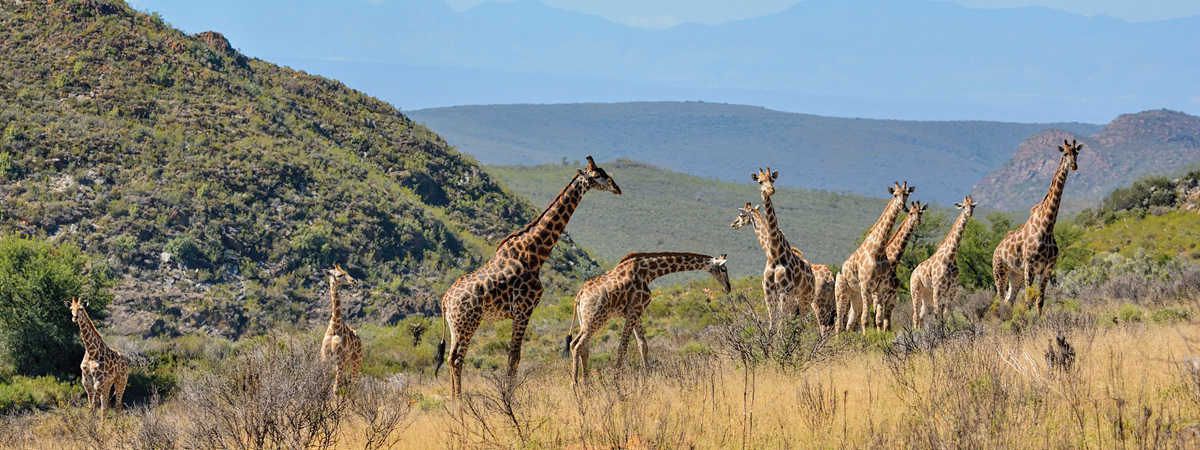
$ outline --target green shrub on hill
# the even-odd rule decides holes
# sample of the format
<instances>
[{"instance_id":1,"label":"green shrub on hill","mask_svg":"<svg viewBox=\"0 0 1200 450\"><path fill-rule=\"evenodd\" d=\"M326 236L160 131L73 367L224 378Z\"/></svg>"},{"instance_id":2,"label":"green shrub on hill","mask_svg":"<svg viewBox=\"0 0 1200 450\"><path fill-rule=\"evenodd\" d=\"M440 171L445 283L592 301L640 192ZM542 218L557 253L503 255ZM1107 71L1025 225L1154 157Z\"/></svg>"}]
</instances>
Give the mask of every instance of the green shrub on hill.
<instances>
[{"instance_id":1,"label":"green shrub on hill","mask_svg":"<svg viewBox=\"0 0 1200 450\"><path fill-rule=\"evenodd\" d=\"M469 157L453 151L445 141L392 106L334 81L241 55L217 32L188 35L114 0L0 3L0 196L0 228L76 242L85 251L106 255L123 281L118 298L165 319L167 332L181 333L207 326L232 338L277 324L315 320L324 267L339 261L368 287L362 302L374 321L388 321L418 311L435 312L435 292L459 274L479 264L498 240L533 217L537 211L504 190ZM547 276L579 278L559 264ZM570 257L594 266L580 250L568 247Z\"/></svg>"},{"instance_id":2,"label":"green shrub on hill","mask_svg":"<svg viewBox=\"0 0 1200 450\"><path fill-rule=\"evenodd\" d=\"M106 317L106 307L111 297L107 290L111 282L111 276L101 265L92 266L77 246L67 243L55 246L46 241L29 239L7 234L0 237L0 349L5 350L0 356L0 367L9 366L17 374L31 376L54 375L61 377L77 377L84 350L78 339L79 330L63 300L80 295L89 301L87 310L95 322Z\"/></svg>"}]
</instances>

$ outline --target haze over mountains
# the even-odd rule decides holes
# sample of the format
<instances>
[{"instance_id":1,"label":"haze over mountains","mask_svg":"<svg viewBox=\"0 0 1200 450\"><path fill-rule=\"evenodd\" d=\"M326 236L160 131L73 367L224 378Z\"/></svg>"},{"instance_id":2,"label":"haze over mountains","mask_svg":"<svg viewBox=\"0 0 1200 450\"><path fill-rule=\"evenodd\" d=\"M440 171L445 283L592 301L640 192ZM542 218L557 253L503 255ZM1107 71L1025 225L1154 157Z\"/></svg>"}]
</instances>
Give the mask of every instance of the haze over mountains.
<instances>
[{"instance_id":1,"label":"haze over mountains","mask_svg":"<svg viewBox=\"0 0 1200 450\"><path fill-rule=\"evenodd\" d=\"M645 102L638 103L598 104L465 106L412 111L409 116L444 135L452 145L488 164L535 164L577 159L588 153L601 160L627 157L687 173L741 183L749 181L749 172L768 165L787 174L778 181L779 185L853 192L876 197L886 195L885 188L893 181L906 180L919 187L914 198L950 204L961 199L978 180L1007 161L1019 143L1031 135L1048 128L1067 130L1085 136L1102 129L1099 125L1071 123L1035 124L967 121L931 122L838 118L780 112L757 107L711 103Z\"/></svg>"},{"instance_id":2,"label":"haze over mountains","mask_svg":"<svg viewBox=\"0 0 1200 450\"><path fill-rule=\"evenodd\" d=\"M624 26L598 17L551 8L537 1L487 2L458 13L439 0L329 2L300 0L283 9L269 3L219 0L204 3L142 0L136 6L161 12L167 20L190 31L220 30L242 51L331 76L406 109L459 104L597 102L644 100L700 100L759 105L781 110L840 116L909 119L978 119L1029 122L1074 121L1104 123L1124 112L1163 108L1200 114L1200 30L1200 17L1131 24L1103 16L1087 17L1044 8L970 9L954 3L919 0L806 0L776 14L717 25L685 24L658 31Z\"/></svg>"}]
</instances>

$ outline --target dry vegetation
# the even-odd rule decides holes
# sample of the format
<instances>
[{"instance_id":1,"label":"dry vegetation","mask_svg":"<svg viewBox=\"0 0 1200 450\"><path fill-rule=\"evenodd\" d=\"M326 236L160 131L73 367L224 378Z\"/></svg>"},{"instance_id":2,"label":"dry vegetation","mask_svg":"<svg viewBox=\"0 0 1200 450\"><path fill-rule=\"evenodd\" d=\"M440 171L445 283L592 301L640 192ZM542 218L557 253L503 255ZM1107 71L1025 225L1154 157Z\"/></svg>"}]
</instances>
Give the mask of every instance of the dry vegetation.
<instances>
[{"instance_id":1,"label":"dry vegetation","mask_svg":"<svg viewBox=\"0 0 1200 450\"><path fill-rule=\"evenodd\" d=\"M951 448L1194 448L1200 441L1200 332L1191 321L1200 305L1190 300L1139 306L1100 299L1099 288L1082 309L1063 301L1043 318L1020 325L998 323L995 309L974 320L960 315L929 332L840 336L822 340L805 320L769 332L745 296L730 296L733 309L705 334L712 351L652 345L652 366L618 373L603 363L591 384L571 387L567 360L531 360L511 384L496 371L468 370L464 399L449 401L447 378L398 373L384 380L367 376L337 401L328 400L329 372L316 363L312 339L273 335L233 349L217 346L204 351L212 366L182 374L176 392L100 422L77 402L53 410L0 417L0 446L7 448L532 448L828 447ZM1175 319L1129 313L1130 308L1176 311ZM1065 338L1069 351L1054 341L1057 334Z\"/></svg>"}]
</instances>

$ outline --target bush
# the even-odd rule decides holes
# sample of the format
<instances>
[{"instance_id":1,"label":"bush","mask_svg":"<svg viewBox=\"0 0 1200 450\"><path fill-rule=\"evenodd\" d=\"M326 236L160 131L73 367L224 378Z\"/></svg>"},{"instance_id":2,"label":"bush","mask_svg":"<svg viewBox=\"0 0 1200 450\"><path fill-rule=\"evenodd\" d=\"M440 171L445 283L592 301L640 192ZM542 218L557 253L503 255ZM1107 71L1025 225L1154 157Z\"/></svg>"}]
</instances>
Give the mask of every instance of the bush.
<instances>
[{"instance_id":1,"label":"bush","mask_svg":"<svg viewBox=\"0 0 1200 450\"><path fill-rule=\"evenodd\" d=\"M1121 306L1116 317L1120 322L1127 323L1139 323L1143 321L1144 315L1141 309L1137 306L1132 304L1126 303Z\"/></svg>"},{"instance_id":2,"label":"bush","mask_svg":"<svg viewBox=\"0 0 1200 450\"><path fill-rule=\"evenodd\" d=\"M1151 322L1158 324L1170 324L1186 322L1191 318L1191 310L1184 307L1163 307L1152 312L1149 318Z\"/></svg>"},{"instance_id":3,"label":"bush","mask_svg":"<svg viewBox=\"0 0 1200 450\"><path fill-rule=\"evenodd\" d=\"M62 405L79 399L84 392L80 384L60 381L51 376L44 376L33 378L20 376L16 376L5 383L0 383L0 414L9 414L31 409L46 409Z\"/></svg>"},{"instance_id":4,"label":"bush","mask_svg":"<svg viewBox=\"0 0 1200 450\"><path fill-rule=\"evenodd\" d=\"M108 271L94 267L85 274L88 259L75 245L67 243L56 247L48 242L5 234L0 239L0 312L0 348L6 351L0 355L18 374L30 376L55 375L62 377L77 377L84 350L78 341L79 328L71 320L70 312L63 302L70 297L81 296L89 300L88 313L95 323L106 317L105 309L111 297L107 290L112 281Z\"/></svg>"}]
</instances>

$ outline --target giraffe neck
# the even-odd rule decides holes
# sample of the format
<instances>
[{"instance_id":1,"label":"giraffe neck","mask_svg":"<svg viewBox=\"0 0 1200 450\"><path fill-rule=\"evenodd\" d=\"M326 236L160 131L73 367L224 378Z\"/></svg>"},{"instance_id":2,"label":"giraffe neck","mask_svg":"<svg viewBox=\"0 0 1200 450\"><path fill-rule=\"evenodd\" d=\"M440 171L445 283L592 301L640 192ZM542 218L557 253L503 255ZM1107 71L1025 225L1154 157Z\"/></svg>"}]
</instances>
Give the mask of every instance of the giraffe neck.
<instances>
[{"instance_id":1,"label":"giraffe neck","mask_svg":"<svg viewBox=\"0 0 1200 450\"><path fill-rule=\"evenodd\" d=\"M1042 201L1037 205L1036 209L1030 219L1030 223L1035 223L1040 225L1045 229L1052 230L1055 224L1066 180L1070 169L1067 163L1067 157L1064 155L1060 160L1059 165L1051 182L1047 193Z\"/></svg>"},{"instance_id":2,"label":"giraffe neck","mask_svg":"<svg viewBox=\"0 0 1200 450\"><path fill-rule=\"evenodd\" d=\"M587 189L586 180L582 175L577 173L545 210L525 227L502 240L497 249L496 256L520 260L531 270L537 270L545 259L549 257L551 250L563 232L567 223Z\"/></svg>"},{"instance_id":3,"label":"giraffe neck","mask_svg":"<svg viewBox=\"0 0 1200 450\"><path fill-rule=\"evenodd\" d=\"M763 213L763 231L765 239L764 250L769 262L774 262L786 259L788 255L792 255L791 247L778 225L778 221L769 195L762 193Z\"/></svg>"},{"instance_id":4,"label":"giraffe neck","mask_svg":"<svg viewBox=\"0 0 1200 450\"><path fill-rule=\"evenodd\" d=\"M105 347L102 339L86 311L81 310L81 319L79 322L80 336L85 348L85 355L92 356L96 355Z\"/></svg>"},{"instance_id":5,"label":"giraffe neck","mask_svg":"<svg viewBox=\"0 0 1200 450\"><path fill-rule=\"evenodd\" d=\"M889 202L882 215L872 227L865 238L861 248L878 260L886 256L885 253L886 248L887 236L894 224L901 209L902 202L894 196Z\"/></svg>"},{"instance_id":6,"label":"giraffe neck","mask_svg":"<svg viewBox=\"0 0 1200 450\"><path fill-rule=\"evenodd\" d=\"M953 263L956 259L957 252L966 224L970 218L965 210L960 213L949 232L939 245L936 253L944 264Z\"/></svg>"},{"instance_id":7,"label":"giraffe neck","mask_svg":"<svg viewBox=\"0 0 1200 450\"><path fill-rule=\"evenodd\" d=\"M888 240L885 253L888 261L894 265L901 257L911 236L915 226L917 214L910 213Z\"/></svg>"},{"instance_id":8,"label":"giraffe neck","mask_svg":"<svg viewBox=\"0 0 1200 450\"><path fill-rule=\"evenodd\" d=\"M626 258L634 259L634 268L645 282L650 282L657 278L671 273L706 269L713 256L688 252L664 252L662 253L653 253L633 254Z\"/></svg>"},{"instance_id":9,"label":"giraffe neck","mask_svg":"<svg viewBox=\"0 0 1200 450\"><path fill-rule=\"evenodd\" d=\"M330 290L331 311L330 328L338 328L343 324L343 320L337 282L336 278L333 276L329 276Z\"/></svg>"}]
</instances>

